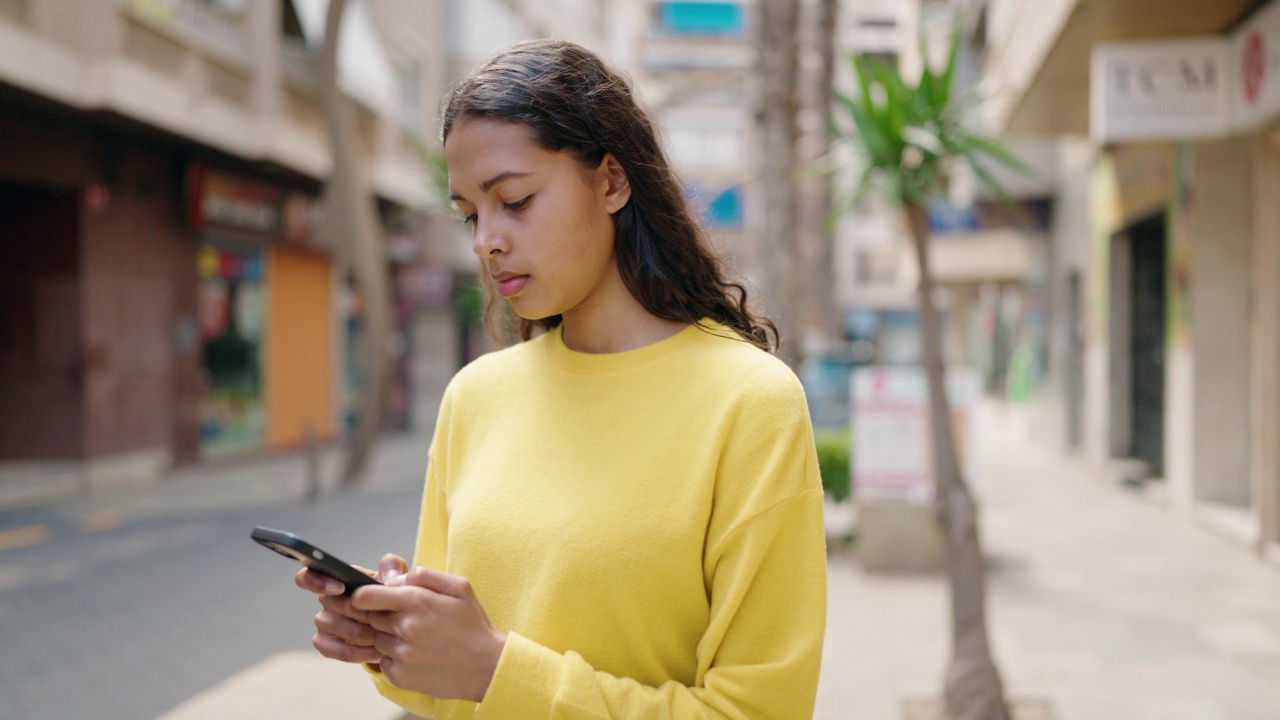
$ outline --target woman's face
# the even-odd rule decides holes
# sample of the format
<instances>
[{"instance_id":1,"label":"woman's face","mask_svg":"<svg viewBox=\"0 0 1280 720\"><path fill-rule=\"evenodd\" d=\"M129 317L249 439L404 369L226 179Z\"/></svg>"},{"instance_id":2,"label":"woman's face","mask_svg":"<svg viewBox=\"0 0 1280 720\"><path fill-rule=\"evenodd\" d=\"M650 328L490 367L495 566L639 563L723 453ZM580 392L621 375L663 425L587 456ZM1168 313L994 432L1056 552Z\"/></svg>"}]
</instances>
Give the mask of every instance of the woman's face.
<instances>
[{"instance_id":1,"label":"woman's face","mask_svg":"<svg viewBox=\"0 0 1280 720\"><path fill-rule=\"evenodd\" d=\"M625 205L631 193L618 161L607 155L598 168L586 168L567 151L551 152L536 144L529 129L524 125L485 118L462 118L453 126L445 145L451 197L473 228L473 248L502 296L508 299L519 317L534 320L560 314L570 318L574 313L607 306L623 286L615 264L613 213Z\"/></svg>"}]
</instances>

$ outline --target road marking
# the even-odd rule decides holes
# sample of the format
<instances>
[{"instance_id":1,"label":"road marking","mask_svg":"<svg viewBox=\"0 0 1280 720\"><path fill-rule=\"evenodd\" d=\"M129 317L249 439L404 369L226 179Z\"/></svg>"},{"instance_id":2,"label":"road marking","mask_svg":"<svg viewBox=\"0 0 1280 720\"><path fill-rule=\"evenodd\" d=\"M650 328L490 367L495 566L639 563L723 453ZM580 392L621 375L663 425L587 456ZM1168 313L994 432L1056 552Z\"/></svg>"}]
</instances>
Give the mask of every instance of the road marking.
<instances>
[{"instance_id":1,"label":"road marking","mask_svg":"<svg viewBox=\"0 0 1280 720\"><path fill-rule=\"evenodd\" d=\"M0 552L42 543L49 541L51 533L48 525L37 524L0 531Z\"/></svg>"},{"instance_id":2,"label":"road marking","mask_svg":"<svg viewBox=\"0 0 1280 720\"><path fill-rule=\"evenodd\" d=\"M116 509L104 509L87 513L80 518L80 528L82 533L89 534L100 532L116 528L122 525L125 519L123 513Z\"/></svg>"}]
</instances>

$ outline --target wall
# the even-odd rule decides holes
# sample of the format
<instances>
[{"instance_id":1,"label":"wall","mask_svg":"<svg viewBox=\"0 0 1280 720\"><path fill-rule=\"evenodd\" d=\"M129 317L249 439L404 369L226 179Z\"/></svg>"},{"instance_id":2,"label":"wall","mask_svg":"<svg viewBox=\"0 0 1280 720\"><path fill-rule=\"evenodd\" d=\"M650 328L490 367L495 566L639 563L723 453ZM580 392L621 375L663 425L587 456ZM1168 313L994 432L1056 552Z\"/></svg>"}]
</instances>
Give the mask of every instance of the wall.
<instances>
[{"instance_id":1,"label":"wall","mask_svg":"<svg viewBox=\"0 0 1280 720\"><path fill-rule=\"evenodd\" d=\"M1251 460L1252 490L1259 512L1261 528L1259 550L1267 543L1280 543L1280 454L1277 450L1280 446L1280 321L1274 312L1254 312L1252 318L1253 343L1252 352L1252 447ZM1272 135L1255 142L1254 205L1255 238L1253 245L1253 281L1255 289L1254 307L1272 309L1280 306L1280 207L1274 202L1280 191L1280 138Z\"/></svg>"},{"instance_id":2,"label":"wall","mask_svg":"<svg viewBox=\"0 0 1280 720\"><path fill-rule=\"evenodd\" d=\"M1110 159L1103 155L1094 155L1085 164L1087 193L1086 214L1089 231L1084 291L1085 313L1085 354L1084 455L1092 461L1101 463L1111 457L1111 382L1109 361L1111 316L1111 271L1110 236L1119 221L1119 212L1115 205L1115 176Z\"/></svg>"},{"instance_id":3,"label":"wall","mask_svg":"<svg viewBox=\"0 0 1280 720\"><path fill-rule=\"evenodd\" d=\"M1048 358L1045 382L1040 393L1031 401L1038 420L1032 426L1037 440L1063 450L1070 449L1070 403L1078 403L1082 432L1084 399L1080 391L1072 389L1071 368L1077 365L1083 382L1083 367L1087 347L1082 336L1078 347L1073 343L1072 334L1083 330L1087 299L1084 280L1090 261L1091 231L1089 220L1089 170L1098 151L1093 143L1083 139L1065 139L1056 143L1056 159L1049 165L1057 171L1054 179L1057 190L1052 217L1048 282ZM1074 273L1080 277L1078 304L1079 325L1072 328L1068 320L1072 317L1070 279Z\"/></svg>"},{"instance_id":4,"label":"wall","mask_svg":"<svg viewBox=\"0 0 1280 720\"><path fill-rule=\"evenodd\" d=\"M1190 273L1194 315L1190 327L1190 339L1195 358L1194 421L1194 499L1248 507L1250 500L1250 314L1251 268L1253 260L1252 176L1243 170L1251 167L1252 140L1240 138L1222 142L1197 144L1192 147L1191 190L1187 204L1189 238L1191 242Z\"/></svg>"}]
</instances>

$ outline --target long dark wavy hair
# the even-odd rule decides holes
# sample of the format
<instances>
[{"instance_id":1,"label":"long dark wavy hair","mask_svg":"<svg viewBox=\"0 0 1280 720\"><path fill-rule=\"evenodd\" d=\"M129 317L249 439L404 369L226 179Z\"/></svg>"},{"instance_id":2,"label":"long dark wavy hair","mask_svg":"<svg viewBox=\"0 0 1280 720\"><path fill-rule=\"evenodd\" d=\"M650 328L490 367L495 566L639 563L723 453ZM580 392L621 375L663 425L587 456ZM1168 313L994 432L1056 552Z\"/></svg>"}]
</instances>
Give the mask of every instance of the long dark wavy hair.
<instances>
[{"instance_id":1,"label":"long dark wavy hair","mask_svg":"<svg viewBox=\"0 0 1280 720\"><path fill-rule=\"evenodd\" d=\"M442 116L442 142L461 118L480 117L522 124L530 128L537 143L548 151L569 151L587 168L596 168L607 153L617 159L629 180L631 196L627 205L614 214L615 254L622 279L633 296L654 316L693 324L707 317L730 327L745 340L769 352L777 348L778 332L772 321L750 308L745 286L728 278L724 264L712 251L705 232L691 213L684 192L657 140L650 117L635 102L630 86L591 51L567 41L540 39L516 43L454 86L447 97ZM527 341L539 326L546 331L562 323L561 315L535 320L517 319L520 337ZM486 319L492 333L500 336L503 314L490 287Z\"/></svg>"}]
</instances>

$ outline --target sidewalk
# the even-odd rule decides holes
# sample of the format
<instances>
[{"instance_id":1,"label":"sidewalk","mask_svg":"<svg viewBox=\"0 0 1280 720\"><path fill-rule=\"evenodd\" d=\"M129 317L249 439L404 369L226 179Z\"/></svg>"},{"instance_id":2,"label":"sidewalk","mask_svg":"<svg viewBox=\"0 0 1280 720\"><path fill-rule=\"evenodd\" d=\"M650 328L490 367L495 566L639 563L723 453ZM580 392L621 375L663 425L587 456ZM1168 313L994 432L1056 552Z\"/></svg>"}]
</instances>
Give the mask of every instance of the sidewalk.
<instances>
[{"instance_id":1,"label":"sidewalk","mask_svg":"<svg viewBox=\"0 0 1280 720\"><path fill-rule=\"evenodd\" d=\"M1049 700L1058 720L1280 720L1280 570L1192 523L1174 517L1073 460L1060 458L1023 440L995 407L983 410L974 482L981 503L983 540L990 561L989 620L995 653L1010 699ZM829 623L817 717L821 720L900 720L903 700L938 696L949 649L948 599L942 576L865 575L849 557L836 555L830 563Z\"/></svg>"},{"instance_id":2,"label":"sidewalk","mask_svg":"<svg viewBox=\"0 0 1280 720\"><path fill-rule=\"evenodd\" d=\"M118 522L137 517L185 512L212 511L294 501L306 497L309 490L310 460L304 450L216 461L177 469L161 482L31 500L28 495L0 496L0 529L18 524L22 518L50 510L90 518L98 517ZM378 443L361 489L366 492L377 492L385 488L400 488L420 482L425 471L430 435L407 433L385 436ZM336 446L318 450L320 495L341 492L340 479L345 450ZM58 467L40 471L58 476Z\"/></svg>"}]
</instances>

